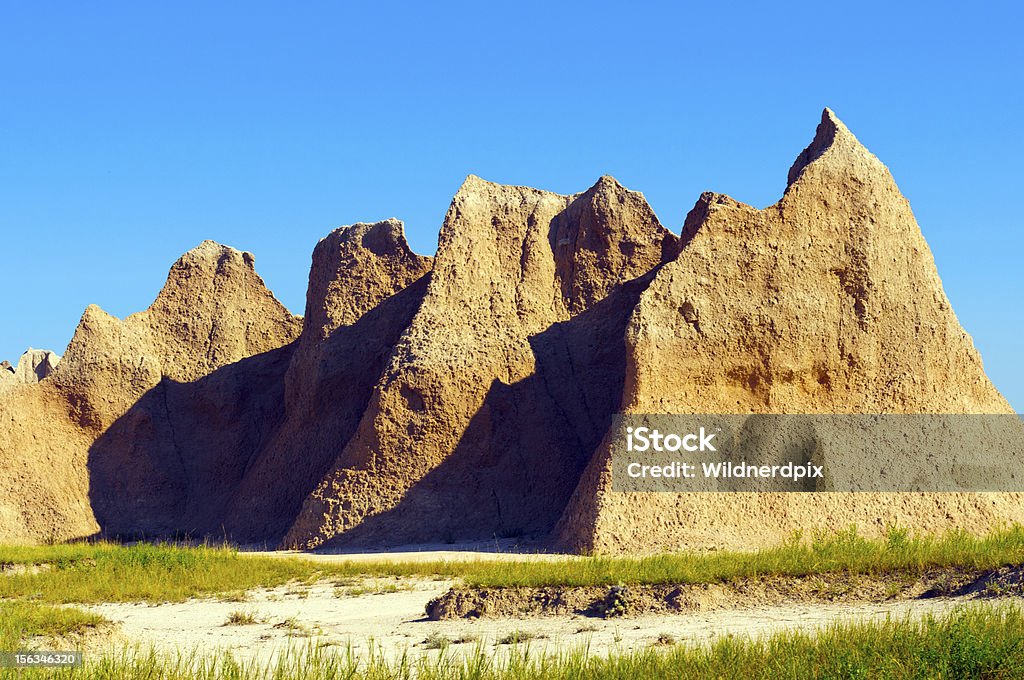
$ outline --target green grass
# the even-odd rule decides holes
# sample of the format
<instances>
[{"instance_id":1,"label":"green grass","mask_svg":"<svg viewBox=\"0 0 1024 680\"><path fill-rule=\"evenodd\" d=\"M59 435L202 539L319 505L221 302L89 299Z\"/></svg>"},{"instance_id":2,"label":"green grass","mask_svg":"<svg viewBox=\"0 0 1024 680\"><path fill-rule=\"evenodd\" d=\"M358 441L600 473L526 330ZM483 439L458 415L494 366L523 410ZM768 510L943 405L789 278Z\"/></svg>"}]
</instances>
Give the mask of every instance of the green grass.
<instances>
[{"instance_id":1,"label":"green grass","mask_svg":"<svg viewBox=\"0 0 1024 680\"><path fill-rule=\"evenodd\" d=\"M303 560L241 555L230 548L205 546L187 548L168 545L139 544L127 547L106 543L27 547L0 547L0 564L51 564L50 570L0 576L0 598L50 603L77 603L136 601L163 602L277 586L296 581L308 584L320 578L430 576L457 578L469 586L509 587L520 586L602 586L618 584L704 583L765 575L798 576L828 572L879 573L902 572L914 575L939 566L981 569L1024 563L1024 527L1017 525L979 537L956 531L940 537L913 536L904 530L892 530L884 539L867 539L852 529L832 535L817 535L807 539L795 536L783 546L754 552L727 552L668 554L641 558L593 557L555 561L398 562L324 564Z\"/></svg>"},{"instance_id":2,"label":"green grass","mask_svg":"<svg viewBox=\"0 0 1024 680\"><path fill-rule=\"evenodd\" d=\"M794 535L785 545L758 551L666 554L640 558L594 557L568 562L509 563L469 566L463 577L468 585L497 587L566 585L579 586L627 584L708 583L766 575L802 576L832 572L879 574L898 572L922 573L933 568L957 566L972 569L988 569L1024 562L1024 527L1017 525L979 537L962 532L952 532L940 537L911 535L906 530L892 529L884 539L867 539L852 529L829 535L815 535L809 540Z\"/></svg>"},{"instance_id":3,"label":"green grass","mask_svg":"<svg viewBox=\"0 0 1024 680\"><path fill-rule=\"evenodd\" d=\"M525 644L537 639L544 639L546 636L527 631L519 631L517 630L509 633L499 638L496 642L497 645L518 645Z\"/></svg>"},{"instance_id":4,"label":"green grass","mask_svg":"<svg viewBox=\"0 0 1024 680\"><path fill-rule=\"evenodd\" d=\"M88 660L84 668L39 672L39 676L73 679L123 678L132 679L230 680L240 678L284 680L341 678L377 680L398 679L523 680L542 677L554 680L661 678L908 678L1016 678L1024 676L1024 616L1018 607L966 607L946 617L926 617L920 620L892 619L882 622L837 624L816 634L788 632L757 640L727 637L709 646L669 645L629 653L591 654L583 647L560 653L544 651L538 642L504 647L508 654L494 655L482 643L464 653L445 645L437 656L408 654L398 661L386 661L377 652L358 657L351 648L336 649L311 642L268 665L239 662L226 653L164 655L126 651L122 655ZM16 677L36 677L36 673L28 672Z\"/></svg>"},{"instance_id":5,"label":"green grass","mask_svg":"<svg viewBox=\"0 0 1024 680\"><path fill-rule=\"evenodd\" d=\"M101 616L84 612L73 608L55 607L22 602L0 602L0 651L14 649L25 639L35 636L64 636L75 633L79 633L105 622Z\"/></svg>"},{"instance_id":6,"label":"green grass","mask_svg":"<svg viewBox=\"0 0 1024 680\"><path fill-rule=\"evenodd\" d=\"M234 610L230 612L224 625L229 626L252 625L260 623L260 620L255 613L243 610Z\"/></svg>"},{"instance_id":7,"label":"green grass","mask_svg":"<svg viewBox=\"0 0 1024 680\"><path fill-rule=\"evenodd\" d=\"M247 558L228 548L203 546L187 548L164 545L137 544L129 547L106 543L30 547L0 548L0 563L53 564L55 568L35 573L19 574L0 578L0 599L9 598L26 599L52 603L146 601L150 602L181 601L193 597L223 593L237 593L261 586L277 586L296 580L307 580L315 576L316 569L308 562L270 558Z\"/></svg>"}]
</instances>

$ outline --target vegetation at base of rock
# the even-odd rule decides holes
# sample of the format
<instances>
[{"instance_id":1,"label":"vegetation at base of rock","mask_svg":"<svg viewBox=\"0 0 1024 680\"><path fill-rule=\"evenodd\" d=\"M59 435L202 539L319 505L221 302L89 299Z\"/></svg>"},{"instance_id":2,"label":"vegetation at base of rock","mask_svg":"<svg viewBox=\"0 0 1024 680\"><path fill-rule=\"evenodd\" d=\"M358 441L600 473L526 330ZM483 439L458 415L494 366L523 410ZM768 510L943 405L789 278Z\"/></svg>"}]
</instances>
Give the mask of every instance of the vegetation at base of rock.
<instances>
[{"instance_id":1,"label":"vegetation at base of rock","mask_svg":"<svg viewBox=\"0 0 1024 680\"><path fill-rule=\"evenodd\" d=\"M53 565L47 569L10 569L0 579L0 599L20 599L43 603L76 603L133 601L166 602L300 582L357 576L382 577L440 576L456 579L468 587L591 586L679 583L709 583L767 575L799 576L833 572L880 574L895 572L918 574L933 568L956 567L978 571L1024 562L1024 527L1016 525L978 537L957 531L940 536L915 535L895 527L882 539L865 538L853 528L834 534L792 538L785 545L753 552L678 553L635 558L609 557L584 557L553 561L485 560L470 562L354 562L318 563L300 558L249 556L227 547L211 546L183 547L161 544L116 545L109 543L83 543L48 546L0 547L0 565Z\"/></svg>"},{"instance_id":2,"label":"vegetation at base of rock","mask_svg":"<svg viewBox=\"0 0 1024 680\"><path fill-rule=\"evenodd\" d=\"M75 679L124 678L225 680L229 678L315 680L339 677L383 680L415 677L420 679L515 680L530 678L618 679L646 677L685 677L695 679L733 677L756 678L1009 678L1024 675L1024 615L1017 606L963 608L943 617L927 617L918 621L891 619L886 621L836 624L817 633L787 632L761 639L723 638L707 647L671 643L632 652L590 656L584 646L561 653L544 651L544 640L499 647L507 653L496 654L483 644L464 650L449 646L425 655L408 654L397 660L387 660L375 649L360 657L353 650L319 646L315 641L294 648L270 664L237 661L228 653L182 653L170 657L153 652L127 650L118 655L86 660L84 668L27 672L19 676Z\"/></svg>"}]
</instances>

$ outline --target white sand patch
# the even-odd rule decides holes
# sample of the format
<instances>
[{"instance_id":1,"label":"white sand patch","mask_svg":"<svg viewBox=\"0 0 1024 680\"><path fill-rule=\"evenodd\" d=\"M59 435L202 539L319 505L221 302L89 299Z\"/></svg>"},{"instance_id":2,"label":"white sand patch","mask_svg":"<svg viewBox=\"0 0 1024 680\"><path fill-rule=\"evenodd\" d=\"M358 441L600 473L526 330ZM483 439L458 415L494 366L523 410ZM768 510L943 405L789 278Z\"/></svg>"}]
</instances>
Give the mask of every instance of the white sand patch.
<instances>
[{"instance_id":1,"label":"white sand patch","mask_svg":"<svg viewBox=\"0 0 1024 680\"><path fill-rule=\"evenodd\" d=\"M682 642L706 643L722 636L760 636L791 629L812 630L838 621L867 620L946 613L959 603L953 599L929 599L876 604L809 604L737 609L608 620L578 616L432 621L425 618L424 604L452 587L451 581L388 578L363 580L338 586L326 581L310 586L289 586L251 591L243 603L207 599L157 605L112 603L81 607L119 623L123 639L173 654L194 649L204 653L225 649L241 660L271 663L289 646L328 645L343 652L349 645L357 654L366 655L372 647L393 660L410 651L413 655L440 653L425 642L429 637L450 639L449 652L472 652L481 644L490 652L505 653L510 647L495 642L519 631L530 637L531 651L565 651L587 645L592 654L641 649L658 643L659 638ZM259 622L246 625L225 625L232 612L251 614Z\"/></svg>"}]
</instances>

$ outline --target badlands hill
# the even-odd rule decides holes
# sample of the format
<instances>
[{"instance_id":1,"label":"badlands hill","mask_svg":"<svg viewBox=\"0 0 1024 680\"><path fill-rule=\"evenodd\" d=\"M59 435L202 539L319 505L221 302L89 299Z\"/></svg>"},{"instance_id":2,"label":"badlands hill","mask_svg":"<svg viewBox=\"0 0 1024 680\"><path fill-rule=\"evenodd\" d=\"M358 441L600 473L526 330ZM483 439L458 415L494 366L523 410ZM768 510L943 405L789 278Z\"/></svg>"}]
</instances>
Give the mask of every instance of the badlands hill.
<instances>
[{"instance_id":1,"label":"badlands hill","mask_svg":"<svg viewBox=\"0 0 1024 680\"><path fill-rule=\"evenodd\" d=\"M609 552L719 546L747 547L780 541L796 528L840 528L854 522L870 533L895 523L927 529L982 529L1003 521L1024 521L1024 498L1011 494L735 494L625 494L610 487L609 430L615 413L1012 413L984 373L980 358L952 312L922 234L888 170L826 109L813 141L796 159L782 200L761 211L718 194L701 195L678 236L663 227L643 197L605 176L585 192L568 196L468 178L451 203L433 259L412 253L397 220L341 227L320 242L313 253L304 318L294 317L268 292L249 255L208 241L179 259L150 309L120 321L90 306L57 368L37 384L14 384L0 373L0 541L62 540L99 534L118 537L190 535L294 547L385 545L525 536L567 549Z\"/></svg>"}]
</instances>

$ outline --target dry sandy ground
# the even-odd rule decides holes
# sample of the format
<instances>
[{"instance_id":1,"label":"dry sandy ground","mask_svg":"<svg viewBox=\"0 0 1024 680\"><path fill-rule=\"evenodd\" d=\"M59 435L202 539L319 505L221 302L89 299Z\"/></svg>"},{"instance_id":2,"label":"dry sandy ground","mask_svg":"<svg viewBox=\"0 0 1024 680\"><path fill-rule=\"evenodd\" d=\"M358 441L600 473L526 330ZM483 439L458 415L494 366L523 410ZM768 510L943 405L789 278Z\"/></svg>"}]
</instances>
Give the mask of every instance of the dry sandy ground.
<instances>
[{"instance_id":1,"label":"dry sandy ground","mask_svg":"<svg viewBox=\"0 0 1024 680\"><path fill-rule=\"evenodd\" d=\"M407 652L437 655L424 641L433 634L464 642L450 646L450 652L472 652L479 644L501 656L509 647L495 642L517 630L534 635L530 650L566 650L588 645L591 653L643 648L657 643L663 635L677 641L706 642L724 635L757 636L787 629L813 629L840 620L914 616L948 611L958 603L952 599L931 599L878 604L792 605L605 620L576 616L435 621L425 619L424 603L446 591L453 583L420 579L377 579L340 587L330 582L252 591L244 602L227 602L210 599L174 604L103 604L85 607L119 624L121 645L125 639L165 651L228 649L240 659L270 662L289 646L330 645L342 650L349 645L361 655L373 648L393 659ZM245 625L225 625L231 613L238 611L252 614L259 622ZM385 592L365 592L366 588Z\"/></svg>"},{"instance_id":2,"label":"dry sandy ground","mask_svg":"<svg viewBox=\"0 0 1024 680\"><path fill-rule=\"evenodd\" d=\"M580 559L580 555L560 553L546 553L531 549L531 544L522 544L512 538L494 541L452 544L418 544L378 551L329 552L323 551L312 552L284 550L265 551L253 550L241 553L262 557L299 558L317 562L446 562L469 562L477 560L498 561L556 561Z\"/></svg>"}]
</instances>

